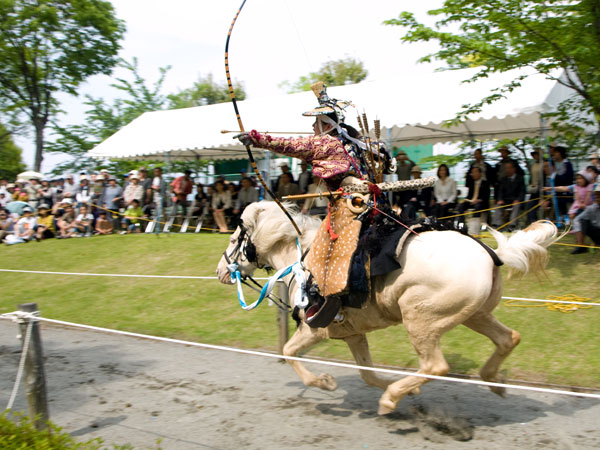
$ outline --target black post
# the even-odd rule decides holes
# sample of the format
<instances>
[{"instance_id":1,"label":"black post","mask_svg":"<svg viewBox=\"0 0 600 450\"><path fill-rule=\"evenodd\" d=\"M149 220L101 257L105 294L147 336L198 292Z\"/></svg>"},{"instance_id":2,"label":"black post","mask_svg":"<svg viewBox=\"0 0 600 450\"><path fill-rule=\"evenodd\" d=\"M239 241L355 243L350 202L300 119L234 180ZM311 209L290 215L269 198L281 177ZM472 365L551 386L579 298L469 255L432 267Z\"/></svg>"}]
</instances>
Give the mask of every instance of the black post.
<instances>
[{"instance_id":1,"label":"black post","mask_svg":"<svg viewBox=\"0 0 600 450\"><path fill-rule=\"evenodd\" d=\"M26 395L31 419L35 421L36 428L41 429L47 428L47 422L49 419L49 415L46 386L41 339L38 320L30 319L20 324L21 334L24 344L27 328L31 325L30 339L24 367ZM19 311L28 312L37 312L37 303L18 304Z\"/></svg>"}]
</instances>

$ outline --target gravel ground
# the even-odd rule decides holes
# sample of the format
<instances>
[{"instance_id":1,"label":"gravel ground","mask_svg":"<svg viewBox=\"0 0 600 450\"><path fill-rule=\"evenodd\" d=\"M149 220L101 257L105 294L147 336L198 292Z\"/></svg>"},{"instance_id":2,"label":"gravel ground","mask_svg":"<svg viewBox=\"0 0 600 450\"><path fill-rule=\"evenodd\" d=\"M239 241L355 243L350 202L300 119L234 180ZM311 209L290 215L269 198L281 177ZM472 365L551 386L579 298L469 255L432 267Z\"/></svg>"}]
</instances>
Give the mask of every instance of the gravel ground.
<instances>
[{"instance_id":1,"label":"gravel ground","mask_svg":"<svg viewBox=\"0 0 600 450\"><path fill-rule=\"evenodd\" d=\"M159 438L164 449L382 449L398 448L417 449L585 449L600 448L600 400L509 390L505 399L494 395L487 388L454 383L432 382L422 388L422 395L404 398L394 414L380 417L376 414L380 390L365 385L355 371L343 368L307 366L316 372L327 371L336 377L339 387L334 393L303 387L290 367L273 359L157 342L96 332L52 326L42 324L51 420L82 441L98 436L111 443L129 443L137 448L155 448ZM16 373L20 350L16 324L0 319L0 408L7 404ZM14 410L25 409L25 395L21 387Z\"/></svg>"}]
</instances>

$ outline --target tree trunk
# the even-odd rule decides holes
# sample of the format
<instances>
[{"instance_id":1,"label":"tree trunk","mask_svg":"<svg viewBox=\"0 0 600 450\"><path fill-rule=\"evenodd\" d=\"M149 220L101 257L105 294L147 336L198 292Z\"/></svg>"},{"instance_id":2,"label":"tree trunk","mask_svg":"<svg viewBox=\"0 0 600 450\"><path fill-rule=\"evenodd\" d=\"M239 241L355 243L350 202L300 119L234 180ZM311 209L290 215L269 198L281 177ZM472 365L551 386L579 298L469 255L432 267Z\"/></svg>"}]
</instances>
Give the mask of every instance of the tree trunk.
<instances>
[{"instance_id":1,"label":"tree trunk","mask_svg":"<svg viewBox=\"0 0 600 450\"><path fill-rule=\"evenodd\" d=\"M34 167L33 170L39 172L41 171L41 164L43 159L44 137L44 132L45 124L41 121L34 121L35 133L35 140L36 146Z\"/></svg>"}]
</instances>

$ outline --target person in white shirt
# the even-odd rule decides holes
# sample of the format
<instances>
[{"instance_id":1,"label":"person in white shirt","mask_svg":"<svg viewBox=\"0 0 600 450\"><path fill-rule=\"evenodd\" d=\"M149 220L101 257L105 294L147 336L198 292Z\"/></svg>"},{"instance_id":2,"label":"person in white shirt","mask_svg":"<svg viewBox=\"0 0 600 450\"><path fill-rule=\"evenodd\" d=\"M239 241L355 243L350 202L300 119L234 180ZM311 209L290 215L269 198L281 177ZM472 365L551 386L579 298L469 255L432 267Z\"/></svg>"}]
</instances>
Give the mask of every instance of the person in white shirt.
<instances>
[{"instance_id":1,"label":"person in white shirt","mask_svg":"<svg viewBox=\"0 0 600 450\"><path fill-rule=\"evenodd\" d=\"M448 215L450 210L456 206L457 190L456 182L449 175L449 167L445 164L441 164L437 171L437 175L438 179L434 186L434 196L433 215L436 217L444 217Z\"/></svg>"},{"instance_id":2,"label":"person in white shirt","mask_svg":"<svg viewBox=\"0 0 600 450\"><path fill-rule=\"evenodd\" d=\"M93 226L93 222L94 218L92 214L88 212L88 208L85 204L81 206L79 215L75 219L73 228L80 233L80 236L90 237L92 234Z\"/></svg>"},{"instance_id":3,"label":"person in white shirt","mask_svg":"<svg viewBox=\"0 0 600 450\"><path fill-rule=\"evenodd\" d=\"M34 237L35 233L35 226L37 222L36 217L32 215L33 209L29 207L25 207L22 212L22 216L17 223L17 227L16 236L24 241L29 241Z\"/></svg>"},{"instance_id":4,"label":"person in white shirt","mask_svg":"<svg viewBox=\"0 0 600 450\"><path fill-rule=\"evenodd\" d=\"M325 197L320 197L308 198L304 203L302 207L302 214L309 214L315 216L324 217L327 213L327 207L329 203L329 198L324 196ZM308 193L310 194L323 193L328 191L326 184L321 182L320 178L313 175L312 182L308 187Z\"/></svg>"}]
</instances>

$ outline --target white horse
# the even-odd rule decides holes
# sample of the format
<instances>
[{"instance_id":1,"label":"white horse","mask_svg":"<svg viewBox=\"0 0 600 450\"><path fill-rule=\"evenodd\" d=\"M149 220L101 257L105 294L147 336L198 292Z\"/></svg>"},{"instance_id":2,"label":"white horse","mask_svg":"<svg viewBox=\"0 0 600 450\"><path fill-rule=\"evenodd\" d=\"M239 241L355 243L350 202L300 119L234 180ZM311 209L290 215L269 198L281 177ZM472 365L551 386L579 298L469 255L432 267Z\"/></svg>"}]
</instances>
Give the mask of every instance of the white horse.
<instances>
[{"instance_id":1,"label":"white horse","mask_svg":"<svg viewBox=\"0 0 600 450\"><path fill-rule=\"evenodd\" d=\"M311 328L304 321L284 347L284 356L295 356L327 338L345 339L358 365L373 366L365 333L403 323L419 358L419 373L443 376L450 370L439 346L443 334L460 324L486 336L495 344L496 350L480 370L481 379L501 383L498 373L501 364L520 341L520 334L502 324L491 314L501 299L502 281L500 271L488 253L474 240L455 231L428 231L409 237L396 257L402 268L373 280L371 296L362 309L342 308L343 321L335 321L325 328ZM257 267L268 266L278 270L297 261L296 234L290 222L275 203L262 201L248 206L242 216L244 233L239 227L231 237L229 246L217 267L217 275L222 283L232 283L226 259L235 259L242 275L251 275ZM508 239L496 230L490 230L498 243L497 254L505 264L518 274L541 271L547 263L547 247L559 239L557 227L549 221L538 221ZM379 401L379 415L395 411L399 401L409 393L418 394L422 385L429 380L423 377L407 376L397 381L382 378L372 371L362 370L360 374L366 383L386 390ZM330 374L314 375L299 362L287 360L306 385L333 391L338 386ZM321 222L292 210L291 214L303 233L300 242L302 249L308 249ZM249 262L244 249L253 243L257 252L255 262ZM490 387L493 392L503 396L504 388ZM288 288L296 289L296 284L288 281Z\"/></svg>"}]
</instances>

